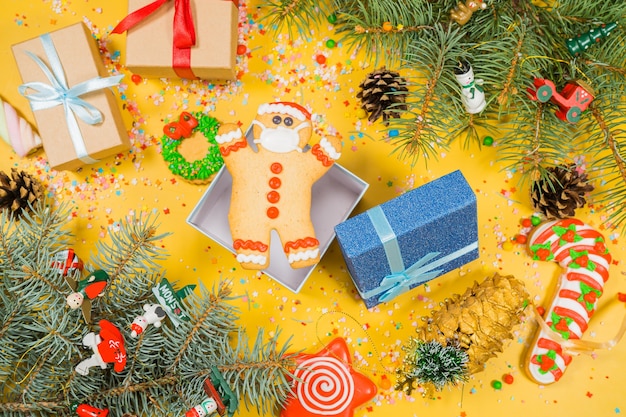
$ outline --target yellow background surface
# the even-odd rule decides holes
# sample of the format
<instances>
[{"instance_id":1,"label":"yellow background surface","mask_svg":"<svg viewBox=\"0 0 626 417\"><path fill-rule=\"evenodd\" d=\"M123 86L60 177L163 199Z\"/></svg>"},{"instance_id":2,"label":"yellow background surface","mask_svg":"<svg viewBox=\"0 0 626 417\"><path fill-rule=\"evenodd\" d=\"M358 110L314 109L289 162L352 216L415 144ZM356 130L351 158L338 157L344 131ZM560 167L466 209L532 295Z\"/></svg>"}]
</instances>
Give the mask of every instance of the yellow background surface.
<instances>
[{"instance_id":1,"label":"yellow background surface","mask_svg":"<svg viewBox=\"0 0 626 417\"><path fill-rule=\"evenodd\" d=\"M170 280L211 285L221 277L231 279L234 293L243 296L234 302L241 311L241 323L253 337L260 326L272 335L277 327L282 328L281 341L292 335L292 349L314 353L338 335L347 338L356 368L378 384L378 396L355 411L356 417L403 416L552 416L585 415L610 416L626 412L624 359L626 344L588 356L575 357L561 381L548 387L538 386L524 375L523 359L536 326L529 318L518 328L503 352L489 362L484 372L473 375L463 387L439 392L436 399L425 399L416 394L409 398L389 388L402 358L401 345L413 334L415 326L441 301L494 273L511 274L524 281L536 304L547 305L560 271L556 264L532 262L521 245L505 251L501 244L519 231L519 220L532 214L527 189L516 174L502 169L495 146L463 148L459 141L426 165L423 160L413 167L391 154L393 147L381 139L382 124L370 124L357 118L359 82L375 68L368 54L351 52L341 44L330 50L324 42L333 37L332 28L324 26L307 38L290 39L284 34L277 36L260 25L256 2L242 5L240 43L247 45L248 54L237 58L241 79L227 85L214 85L207 82L132 78L124 67L124 36L107 34L126 13L126 1L60 0L1 0L0 23L0 95L33 121L28 105L16 89L22 83L9 46L83 20L103 43L103 57L109 69L126 73L119 102L133 146L131 151L74 172L57 172L48 167L44 150L21 159L4 143L0 143L0 170L16 167L37 176L57 202L69 202L72 208L71 229L76 236L75 251L86 260L98 239L106 239L119 220L132 213L158 213L159 231L173 233L161 242L170 255L163 265ZM357 295L335 241L297 295L265 275L240 269L232 254L185 222L207 187L189 184L170 173L160 154L159 140L165 120L176 119L182 110L206 111L223 122L240 120L246 126L253 118L259 104L276 100L294 101L308 106L321 116L317 127L324 131L337 131L345 142L340 164L370 184L353 215L460 168L477 195L480 259L368 311ZM617 231L603 230L614 259L605 293L585 338L602 342L614 335L625 313L623 304L617 301L617 292L626 290L621 260L626 252ZM593 204L577 213L578 218L600 229L605 213ZM490 384L509 372L515 380L496 391ZM258 416L258 412L240 407L240 416ZM322 53L327 59L323 67L314 58Z\"/></svg>"}]
</instances>

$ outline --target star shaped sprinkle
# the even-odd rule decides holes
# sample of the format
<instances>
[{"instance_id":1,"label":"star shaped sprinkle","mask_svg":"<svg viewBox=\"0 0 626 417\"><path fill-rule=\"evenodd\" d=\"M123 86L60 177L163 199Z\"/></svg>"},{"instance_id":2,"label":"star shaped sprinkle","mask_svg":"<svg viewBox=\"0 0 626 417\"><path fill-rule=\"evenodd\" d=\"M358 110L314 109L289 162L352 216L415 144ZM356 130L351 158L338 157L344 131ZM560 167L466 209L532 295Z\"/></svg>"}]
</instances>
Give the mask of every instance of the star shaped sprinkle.
<instances>
[{"instance_id":1,"label":"star shaped sprinkle","mask_svg":"<svg viewBox=\"0 0 626 417\"><path fill-rule=\"evenodd\" d=\"M377 392L377 386L364 375L357 372L352 368L351 357L347 344L343 338L336 338L317 354L301 354L296 357L297 367L294 373L295 377L292 388L293 393L290 397L281 413L281 417L302 417L323 416L352 417L356 408L373 398Z\"/></svg>"}]
</instances>

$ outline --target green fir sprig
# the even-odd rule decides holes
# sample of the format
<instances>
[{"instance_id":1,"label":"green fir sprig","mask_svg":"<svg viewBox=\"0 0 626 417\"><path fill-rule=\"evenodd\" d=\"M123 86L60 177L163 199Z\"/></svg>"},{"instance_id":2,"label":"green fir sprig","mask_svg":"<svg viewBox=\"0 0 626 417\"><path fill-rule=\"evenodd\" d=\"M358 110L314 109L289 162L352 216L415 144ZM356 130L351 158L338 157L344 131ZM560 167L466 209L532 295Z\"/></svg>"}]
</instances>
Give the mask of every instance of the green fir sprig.
<instances>
[{"instance_id":1,"label":"green fir sprig","mask_svg":"<svg viewBox=\"0 0 626 417\"><path fill-rule=\"evenodd\" d=\"M183 306L190 319L176 326L167 319L159 329L151 325L136 338L129 337L130 325L136 316L143 314L143 304L158 303L151 290L166 275L159 263L166 255L161 242L168 234L159 232L154 216L130 216L109 230L109 239L96 244L97 252L84 267L88 271L103 268L111 278L103 296L94 300L92 306L93 325L86 324L79 310L69 310L64 299L71 290L59 270L53 267L54 255L68 248L73 239L68 231L69 210L64 206L55 208L42 202L18 222L5 211L0 214L0 388L0 416L70 416L72 404L81 403L110 410L112 416L133 415L169 416L180 415L203 401L206 395L201 385L213 369L217 369L239 401L240 406L254 407L263 412L279 407L287 400L295 361L294 354L289 353L289 342L279 343L280 328L269 340L261 328L252 342L237 321L240 312L231 304L235 297L229 282L220 278L205 277L210 286L203 285L183 299ZM82 346L83 337L90 331L99 332L98 323L102 318L112 322L124 336L127 359L124 370L116 373L110 364L105 370L94 366L85 377L75 372L75 366L94 352Z\"/></svg>"},{"instance_id":2,"label":"green fir sprig","mask_svg":"<svg viewBox=\"0 0 626 417\"><path fill-rule=\"evenodd\" d=\"M464 146L474 143L481 147L481 136L496 132L498 157L508 171L521 173L521 183L529 188L534 181L550 181L548 168L577 162L588 170L590 180L607 187L595 187L589 202L605 206L609 213L605 227L626 228L626 166L624 162L624 110L626 103L626 2L598 0L563 0L545 3L528 0L487 0L487 9L474 12L467 23L461 26L450 18L450 11L458 4L458 0L431 1L427 0L326 0L321 7L333 9L338 19L333 27L343 45L351 49L367 51L366 56L374 65L396 70L410 82L406 100L408 107L401 118L379 130L381 139L389 142L400 159L408 159L413 165L420 161L426 163L451 145L456 138L464 138ZM591 87L596 97L577 123L569 123L556 117L557 106L552 101L544 104L530 99L527 90L533 87L533 78L552 80L559 94L568 82L581 80ZM460 57L471 62L476 79L483 79L487 106L480 114L467 114L462 104L460 90L451 70ZM618 23L615 29L575 56L567 49L567 40L609 23ZM267 8L268 17L289 26L299 12Z\"/></svg>"},{"instance_id":3,"label":"green fir sprig","mask_svg":"<svg viewBox=\"0 0 626 417\"><path fill-rule=\"evenodd\" d=\"M431 385L437 392L447 386L451 387L466 381L468 377L467 363L469 359L467 353L459 347L452 344L445 347L437 341L424 342L412 337L403 348L406 354L402 368L397 369L398 379L395 389L405 391L409 396L418 385Z\"/></svg>"}]
</instances>

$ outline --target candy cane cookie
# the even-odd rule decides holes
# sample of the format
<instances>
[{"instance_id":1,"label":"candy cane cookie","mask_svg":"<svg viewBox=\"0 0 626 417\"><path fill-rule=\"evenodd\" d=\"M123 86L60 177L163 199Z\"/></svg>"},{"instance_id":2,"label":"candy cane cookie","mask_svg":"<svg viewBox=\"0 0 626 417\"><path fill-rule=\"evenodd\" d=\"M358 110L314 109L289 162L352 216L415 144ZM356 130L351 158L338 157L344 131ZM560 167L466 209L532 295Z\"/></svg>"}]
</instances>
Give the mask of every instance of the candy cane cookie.
<instances>
[{"instance_id":1,"label":"candy cane cookie","mask_svg":"<svg viewBox=\"0 0 626 417\"><path fill-rule=\"evenodd\" d=\"M574 349L568 349L579 340L587 329L589 322L595 311L598 298L602 295L605 282L609 279L608 272L611 258L602 235L590 226L576 219L569 218L552 221L539 225L531 234L528 240L528 248L534 260L557 262L564 269L558 281L556 292L543 318L545 322L537 329L537 333L529 351L526 363L529 376L538 383L545 385L556 382L561 378L571 361Z\"/></svg>"}]
</instances>

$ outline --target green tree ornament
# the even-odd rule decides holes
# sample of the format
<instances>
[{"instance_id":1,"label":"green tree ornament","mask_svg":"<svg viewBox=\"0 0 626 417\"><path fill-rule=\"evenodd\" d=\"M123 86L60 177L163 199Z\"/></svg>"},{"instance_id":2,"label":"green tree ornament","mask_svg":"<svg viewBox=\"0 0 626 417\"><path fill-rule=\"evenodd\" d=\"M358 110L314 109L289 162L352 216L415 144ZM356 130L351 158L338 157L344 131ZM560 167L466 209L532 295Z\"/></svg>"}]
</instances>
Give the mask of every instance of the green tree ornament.
<instances>
[{"instance_id":1,"label":"green tree ornament","mask_svg":"<svg viewBox=\"0 0 626 417\"><path fill-rule=\"evenodd\" d=\"M567 47L570 53L574 56L578 55L589 48L592 44L599 43L601 39L608 37L612 30L614 30L617 26L617 22L611 22L613 23L604 24L597 28L592 29L573 38L569 38L566 42Z\"/></svg>"}]
</instances>

